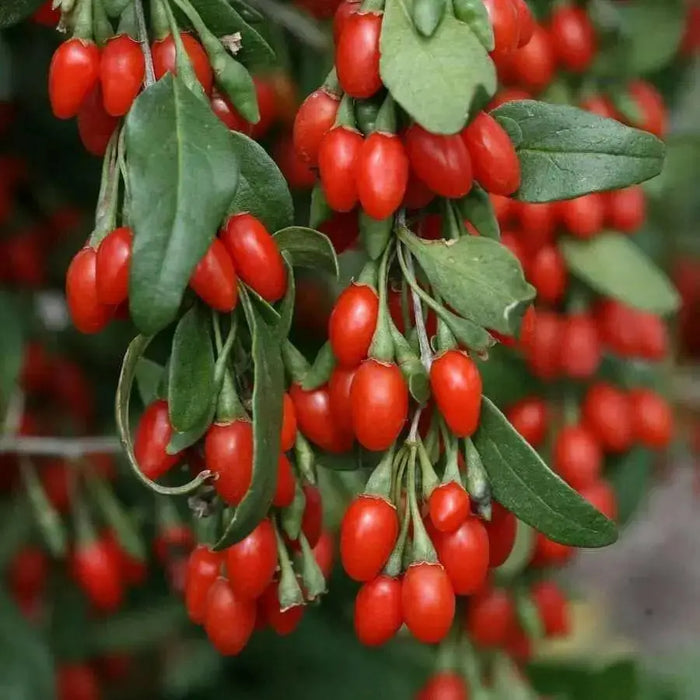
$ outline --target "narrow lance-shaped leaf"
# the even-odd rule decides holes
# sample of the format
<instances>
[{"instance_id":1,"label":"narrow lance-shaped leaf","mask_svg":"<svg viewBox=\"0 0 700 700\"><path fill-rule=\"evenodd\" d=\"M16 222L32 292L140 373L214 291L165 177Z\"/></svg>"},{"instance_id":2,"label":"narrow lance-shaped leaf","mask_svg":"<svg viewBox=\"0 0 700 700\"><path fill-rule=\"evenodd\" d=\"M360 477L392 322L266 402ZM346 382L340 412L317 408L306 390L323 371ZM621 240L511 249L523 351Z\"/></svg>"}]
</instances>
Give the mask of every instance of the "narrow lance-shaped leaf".
<instances>
[{"instance_id":1,"label":"narrow lance-shaped leaf","mask_svg":"<svg viewBox=\"0 0 700 700\"><path fill-rule=\"evenodd\" d=\"M318 270L323 270L337 278L339 272L338 261L334 247L329 238L324 234L314 229L300 226L291 226L278 231L274 234L275 240L281 252L286 253L290 258L292 265Z\"/></svg>"}]
</instances>

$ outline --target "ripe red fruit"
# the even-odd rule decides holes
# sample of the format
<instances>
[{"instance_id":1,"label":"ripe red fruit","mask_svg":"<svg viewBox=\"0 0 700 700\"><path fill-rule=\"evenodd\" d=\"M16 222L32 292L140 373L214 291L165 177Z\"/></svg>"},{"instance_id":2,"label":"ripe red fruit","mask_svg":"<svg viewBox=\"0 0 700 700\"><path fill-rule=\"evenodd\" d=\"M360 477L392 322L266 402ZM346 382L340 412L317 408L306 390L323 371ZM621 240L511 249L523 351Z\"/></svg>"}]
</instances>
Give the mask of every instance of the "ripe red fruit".
<instances>
[{"instance_id":1,"label":"ripe red fruit","mask_svg":"<svg viewBox=\"0 0 700 700\"><path fill-rule=\"evenodd\" d=\"M331 375L328 385L330 408L334 422L338 429L354 439L353 433L352 414L351 393L352 383L355 376L356 368L347 369L340 367L336 367Z\"/></svg>"},{"instance_id":2,"label":"ripe red fruit","mask_svg":"<svg viewBox=\"0 0 700 700\"><path fill-rule=\"evenodd\" d=\"M616 494L609 482L601 478L594 483L581 490L579 494L604 515L614 521L617 519L617 499Z\"/></svg>"},{"instance_id":3,"label":"ripe red fruit","mask_svg":"<svg viewBox=\"0 0 700 700\"><path fill-rule=\"evenodd\" d=\"M494 32L495 46L492 56L496 59L510 55L519 45L519 19L518 10L511 0L484 0Z\"/></svg>"},{"instance_id":4,"label":"ripe red fruit","mask_svg":"<svg viewBox=\"0 0 700 700\"><path fill-rule=\"evenodd\" d=\"M319 230L328 236L336 251L339 254L352 247L357 240L359 234L358 219L357 211L352 211L348 213L334 213L331 218L324 222L319 226Z\"/></svg>"},{"instance_id":5,"label":"ripe red fruit","mask_svg":"<svg viewBox=\"0 0 700 700\"><path fill-rule=\"evenodd\" d=\"M473 169L474 177L484 189L491 193L506 196L513 194L520 187L520 162L509 136L500 124L491 116L485 112L480 112L466 129L462 131L462 138L468 149Z\"/></svg>"},{"instance_id":6,"label":"ripe red fruit","mask_svg":"<svg viewBox=\"0 0 700 700\"><path fill-rule=\"evenodd\" d=\"M318 164L319 151L322 138L328 133L333 126L336 118L340 102L338 97L321 88L320 88L308 96L300 106L295 118L293 130L293 141L296 152L303 161L314 167Z\"/></svg>"},{"instance_id":7,"label":"ripe red fruit","mask_svg":"<svg viewBox=\"0 0 700 700\"><path fill-rule=\"evenodd\" d=\"M356 12L346 17L337 45L335 56L335 64L340 85L347 94L357 99L366 99L375 94L382 86L379 70L380 49L379 44L383 14L371 12Z\"/></svg>"},{"instance_id":8,"label":"ripe red fruit","mask_svg":"<svg viewBox=\"0 0 700 700\"><path fill-rule=\"evenodd\" d=\"M460 675L451 671L440 671L432 675L416 696L416 700L468 700L469 695L466 683Z\"/></svg>"},{"instance_id":9,"label":"ripe red fruit","mask_svg":"<svg viewBox=\"0 0 700 700\"><path fill-rule=\"evenodd\" d=\"M338 5L338 6L333 19L333 35L334 45L337 46L341 35L347 20L351 15L358 12L361 4L360 0L345 0Z\"/></svg>"},{"instance_id":10,"label":"ripe red fruit","mask_svg":"<svg viewBox=\"0 0 700 700\"><path fill-rule=\"evenodd\" d=\"M258 615L273 628L276 633L281 636L286 636L292 633L296 628L300 622L304 612L304 607L300 605L281 611L278 594L278 582L273 582L266 590L258 601Z\"/></svg>"},{"instance_id":11,"label":"ripe red fruit","mask_svg":"<svg viewBox=\"0 0 700 700\"><path fill-rule=\"evenodd\" d=\"M128 297L129 274L133 241L133 231L128 227L120 227L110 232L102 241L97 251L96 270L96 287L98 300L103 304L116 306L126 301Z\"/></svg>"},{"instance_id":12,"label":"ripe red fruit","mask_svg":"<svg viewBox=\"0 0 700 700\"><path fill-rule=\"evenodd\" d=\"M320 490L317 487L310 484L304 484L303 489L305 500L305 505L302 520L302 531L311 547L314 548L321 537L323 525L323 504Z\"/></svg>"},{"instance_id":13,"label":"ripe red fruit","mask_svg":"<svg viewBox=\"0 0 700 700\"><path fill-rule=\"evenodd\" d=\"M118 124L118 118L111 116L104 110L102 94L98 84L88 95L83 102L77 116L78 132L82 143L88 153L100 157L105 155L110 140Z\"/></svg>"},{"instance_id":14,"label":"ripe red fruit","mask_svg":"<svg viewBox=\"0 0 700 700\"><path fill-rule=\"evenodd\" d=\"M568 283L568 271L563 257L556 245L545 245L538 250L530 260L527 269L527 278L537 290L539 300L548 304L557 304L563 297L566 291Z\"/></svg>"},{"instance_id":15,"label":"ripe red fruit","mask_svg":"<svg viewBox=\"0 0 700 700\"><path fill-rule=\"evenodd\" d=\"M416 123L405 132L406 151L410 162L411 172L433 192L443 197L458 198L465 196L471 189L473 183L472 164L467 145L459 135L443 135L431 133Z\"/></svg>"},{"instance_id":16,"label":"ripe red fruit","mask_svg":"<svg viewBox=\"0 0 700 700\"><path fill-rule=\"evenodd\" d=\"M447 634L453 621L455 610L455 592L443 565L422 562L412 564L405 573L402 584L402 616L408 628L416 639L424 643L439 643Z\"/></svg>"},{"instance_id":17,"label":"ripe red fruit","mask_svg":"<svg viewBox=\"0 0 700 700\"><path fill-rule=\"evenodd\" d=\"M255 627L256 611L256 606L254 602L245 600L236 595L225 578L220 577L215 580L210 589L207 601L204 625L208 638L219 653L229 656L238 654L244 649Z\"/></svg>"},{"instance_id":18,"label":"ripe red fruit","mask_svg":"<svg viewBox=\"0 0 700 700\"><path fill-rule=\"evenodd\" d=\"M608 384L598 383L590 387L585 397L582 409L584 423L595 435L606 452L621 453L629 449L633 441L633 427L631 406L627 396L623 392Z\"/></svg>"},{"instance_id":19,"label":"ripe red fruit","mask_svg":"<svg viewBox=\"0 0 700 700\"><path fill-rule=\"evenodd\" d=\"M94 42L78 38L73 38L61 44L53 54L49 70L49 96L53 113L58 119L66 119L76 116L85 99L99 81L100 59L100 51Z\"/></svg>"},{"instance_id":20,"label":"ripe red fruit","mask_svg":"<svg viewBox=\"0 0 700 700\"><path fill-rule=\"evenodd\" d=\"M33 601L45 588L49 571L49 558L43 550L34 546L25 546L16 553L9 564L9 585L14 596L21 601Z\"/></svg>"},{"instance_id":21,"label":"ripe red fruit","mask_svg":"<svg viewBox=\"0 0 700 700\"><path fill-rule=\"evenodd\" d=\"M69 265L66 275L66 298L69 311L74 325L80 332L90 334L99 332L105 327L111 318L114 311L113 307L100 303L97 294L97 253L92 247L85 247L76 254Z\"/></svg>"},{"instance_id":22,"label":"ripe red fruit","mask_svg":"<svg viewBox=\"0 0 700 700\"><path fill-rule=\"evenodd\" d=\"M535 25L531 39L528 44L514 52L508 60L508 69L512 74L514 79L525 88L533 93L538 93L545 89L551 83L555 73L556 65L549 35L540 25Z\"/></svg>"},{"instance_id":23,"label":"ripe red fruit","mask_svg":"<svg viewBox=\"0 0 700 700\"><path fill-rule=\"evenodd\" d=\"M570 630L569 607L568 602L560 589L554 581L541 581L533 585L531 592L532 600L536 607L543 625L546 636L551 637L566 636Z\"/></svg>"},{"instance_id":24,"label":"ripe red fruit","mask_svg":"<svg viewBox=\"0 0 700 700\"><path fill-rule=\"evenodd\" d=\"M318 159L320 179L328 205L335 211L348 212L356 205L358 198L357 186L355 180L356 166L364 140L361 134L355 130L344 127L336 127L327 133L321 140Z\"/></svg>"},{"instance_id":25,"label":"ripe red fruit","mask_svg":"<svg viewBox=\"0 0 700 700\"><path fill-rule=\"evenodd\" d=\"M535 448L540 446L546 437L549 421L547 405L543 399L534 396L523 399L509 407L505 414L512 425L529 444Z\"/></svg>"},{"instance_id":26,"label":"ripe red fruit","mask_svg":"<svg viewBox=\"0 0 700 700\"><path fill-rule=\"evenodd\" d=\"M578 238L585 239L591 238L601 231L603 227L605 214L605 197L599 193L593 193L558 203L558 215L567 231Z\"/></svg>"},{"instance_id":27,"label":"ripe red fruit","mask_svg":"<svg viewBox=\"0 0 700 700\"><path fill-rule=\"evenodd\" d=\"M287 269L276 242L261 221L248 213L233 215L228 219L221 232L221 240L232 259L237 273L244 282L265 299L270 302L278 301L284 294L287 288Z\"/></svg>"},{"instance_id":28,"label":"ripe red fruit","mask_svg":"<svg viewBox=\"0 0 700 700\"><path fill-rule=\"evenodd\" d=\"M244 539L228 548L225 553L229 584L235 595L242 599L255 600L263 593L272 580L278 563L276 538L274 528L268 518L262 520L252 532Z\"/></svg>"},{"instance_id":29,"label":"ripe red fruit","mask_svg":"<svg viewBox=\"0 0 700 700\"><path fill-rule=\"evenodd\" d=\"M539 309L536 315L533 331L524 346L525 356L531 371L541 379L552 379L558 377L561 371L561 337L563 321L556 313Z\"/></svg>"},{"instance_id":30,"label":"ripe red fruit","mask_svg":"<svg viewBox=\"0 0 700 700\"><path fill-rule=\"evenodd\" d=\"M100 700L101 694L98 677L96 673L89 665L80 663L60 664L56 675L56 694L57 700Z\"/></svg>"},{"instance_id":31,"label":"ripe red fruit","mask_svg":"<svg viewBox=\"0 0 700 700\"><path fill-rule=\"evenodd\" d=\"M95 539L86 543L78 543L72 554L70 565L71 575L78 586L83 590L94 607L103 612L112 612L118 608L123 598L123 583L120 574L120 564L113 549L105 539Z\"/></svg>"},{"instance_id":32,"label":"ripe red fruit","mask_svg":"<svg viewBox=\"0 0 700 700\"><path fill-rule=\"evenodd\" d=\"M511 0L516 8L518 16L519 32L518 49L528 44L533 34L535 26L535 20L530 9L525 0Z\"/></svg>"},{"instance_id":33,"label":"ripe red fruit","mask_svg":"<svg viewBox=\"0 0 700 700\"><path fill-rule=\"evenodd\" d=\"M408 410L408 388L400 369L394 363L384 363L369 358L361 364L355 375L351 389L351 398L353 429L356 438L365 448L375 451L382 451L388 449L399 435L407 418Z\"/></svg>"},{"instance_id":34,"label":"ripe red fruit","mask_svg":"<svg viewBox=\"0 0 700 700\"><path fill-rule=\"evenodd\" d=\"M597 325L593 317L585 312L568 316L564 323L561 341L561 367L566 376L571 378L584 379L591 377L598 370L602 357L602 348Z\"/></svg>"},{"instance_id":35,"label":"ripe red fruit","mask_svg":"<svg viewBox=\"0 0 700 700\"><path fill-rule=\"evenodd\" d=\"M192 64L196 76L207 96L211 93L213 81L213 74L206 52L200 43L189 33L181 32L180 35L186 52ZM157 81L167 72L177 75L176 56L176 49L173 37L170 33L165 39L154 41L151 47L155 74Z\"/></svg>"},{"instance_id":36,"label":"ripe red fruit","mask_svg":"<svg viewBox=\"0 0 700 700\"><path fill-rule=\"evenodd\" d=\"M252 124L246 121L233 106L228 99L219 93L214 88L210 101L211 109L228 129L250 135L252 131Z\"/></svg>"},{"instance_id":37,"label":"ripe red fruit","mask_svg":"<svg viewBox=\"0 0 700 700\"><path fill-rule=\"evenodd\" d=\"M624 357L634 356L637 352L639 331L638 312L634 309L613 299L604 299L597 305L596 316L601 339L610 350Z\"/></svg>"},{"instance_id":38,"label":"ripe red fruit","mask_svg":"<svg viewBox=\"0 0 700 700\"><path fill-rule=\"evenodd\" d=\"M356 368L367 355L376 328L379 309L379 300L376 291L368 285L352 283L339 296L334 307L329 320L329 340L335 356L340 366L347 368Z\"/></svg>"},{"instance_id":39,"label":"ripe red fruit","mask_svg":"<svg viewBox=\"0 0 700 700\"><path fill-rule=\"evenodd\" d=\"M469 600L465 622L465 626L472 640L480 647L499 647L505 644L512 627L516 624L516 617L515 606L511 596L507 590L496 588L486 588Z\"/></svg>"},{"instance_id":40,"label":"ripe red fruit","mask_svg":"<svg viewBox=\"0 0 700 700\"><path fill-rule=\"evenodd\" d=\"M344 514L340 530L340 551L342 565L349 576L358 581L370 581L378 575L388 559L395 545L399 530L399 524L396 509L393 505L383 498L367 495L361 495L352 501Z\"/></svg>"},{"instance_id":41,"label":"ripe red fruit","mask_svg":"<svg viewBox=\"0 0 700 700\"><path fill-rule=\"evenodd\" d=\"M284 453L281 453L278 459L278 467L276 488L273 500L273 506L281 508L288 507L293 502L295 493L295 480L290 461Z\"/></svg>"},{"instance_id":42,"label":"ripe red fruit","mask_svg":"<svg viewBox=\"0 0 700 700\"><path fill-rule=\"evenodd\" d=\"M237 420L230 423L216 423L210 427L206 435L204 446L205 461L208 469L218 476L213 485L223 500L232 505L237 505L245 495L250 485L252 477L253 443L252 425L247 420Z\"/></svg>"},{"instance_id":43,"label":"ripe red fruit","mask_svg":"<svg viewBox=\"0 0 700 700\"><path fill-rule=\"evenodd\" d=\"M612 102L606 97L602 95L593 95L581 101L580 108L602 117L607 118L617 119L618 116Z\"/></svg>"},{"instance_id":44,"label":"ripe red fruit","mask_svg":"<svg viewBox=\"0 0 700 700\"><path fill-rule=\"evenodd\" d=\"M273 125L278 116L278 102L273 82L268 76L255 75L253 79L260 116L259 121L252 126L251 138L258 140L264 137Z\"/></svg>"},{"instance_id":45,"label":"ripe red fruit","mask_svg":"<svg viewBox=\"0 0 700 700\"><path fill-rule=\"evenodd\" d=\"M203 624L206 613L206 605L210 588L219 575L223 557L222 553L213 551L204 545L199 545L191 553L188 558L185 582L185 599L186 607L190 620L197 624Z\"/></svg>"},{"instance_id":46,"label":"ripe red fruit","mask_svg":"<svg viewBox=\"0 0 700 700\"><path fill-rule=\"evenodd\" d=\"M409 164L405 149L397 135L380 132L373 132L363 141L355 166L355 174L358 197L363 210L375 220L383 220L395 213L403 201L409 175Z\"/></svg>"},{"instance_id":47,"label":"ripe red fruit","mask_svg":"<svg viewBox=\"0 0 700 700\"><path fill-rule=\"evenodd\" d=\"M558 434L553 447L553 468L570 486L578 491L596 481L601 473L603 462L603 455L600 445L595 436L588 428L582 425L565 426Z\"/></svg>"},{"instance_id":48,"label":"ripe red fruit","mask_svg":"<svg viewBox=\"0 0 700 700\"><path fill-rule=\"evenodd\" d=\"M282 426L280 440L280 449L284 452L291 450L294 446L296 440L297 430L297 422L295 409L291 397L286 392L283 396L283 413Z\"/></svg>"},{"instance_id":49,"label":"ripe red fruit","mask_svg":"<svg viewBox=\"0 0 700 700\"><path fill-rule=\"evenodd\" d=\"M646 196L641 186L633 186L628 188L612 191L606 194L606 203L605 220L608 227L615 230L630 233L637 231L644 223L646 216Z\"/></svg>"},{"instance_id":50,"label":"ripe red fruit","mask_svg":"<svg viewBox=\"0 0 700 700\"><path fill-rule=\"evenodd\" d=\"M316 182L316 171L300 158L294 148L291 135L286 134L280 134L277 138L272 151L274 159L284 177L287 181L291 189L307 190L312 188Z\"/></svg>"},{"instance_id":51,"label":"ripe red fruit","mask_svg":"<svg viewBox=\"0 0 700 700\"><path fill-rule=\"evenodd\" d=\"M329 452L340 453L348 451L352 446L354 436L345 432L336 422L332 413L328 386L326 385L313 390L305 391L298 384L293 384L288 391L294 404L299 429L306 438L319 447Z\"/></svg>"},{"instance_id":52,"label":"ripe red fruit","mask_svg":"<svg viewBox=\"0 0 700 700\"><path fill-rule=\"evenodd\" d=\"M664 137L668 130L668 112L662 96L652 84L642 80L635 80L628 87L630 97L636 102L638 109L642 116L642 120L634 124L637 128L650 132L660 138Z\"/></svg>"},{"instance_id":53,"label":"ripe red fruit","mask_svg":"<svg viewBox=\"0 0 700 700\"><path fill-rule=\"evenodd\" d=\"M549 29L552 46L557 59L566 69L578 73L583 73L590 65L596 53L597 44L595 30L585 9L573 6L560 6L551 14Z\"/></svg>"},{"instance_id":54,"label":"ripe red fruit","mask_svg":"<svg viewBox=\"0 0 700 700\"><path fill-rule=\"evenodd\" d=\"M513 202L515 213L524 234L520 238L528 254L534 253L542 247L552 243L554 239L557 212L555 203L537 203Z\"/></svg>"},{"instance_id":55,"label":"ripe red fruit","mask_svg":"<svg viewBox=\"0 0 700 700\"><path fill-rule=\"evenodd\" d=\"M145 61L143 52L139 43L126 34L121 34L109 40L103 49L100 66L100 76L102 88L104 106L107 113L115 117L123 116L128 112L134 100L141 90L145 71Z\"/></svg>"},{"instance_id":56,"label":"ripe red fruit","mask_svg":"<svg viewBox=\"0 0 700 700\"><path fill-rule=\"evenodd\" d=\"M157 400L150 404L146 409L140 419L137 427L134 442L134 453L139 467L144 475L150 479L155 480L161 477L177 464L182 453L168 454L166 449L173 434L173 429L170 422L167 402L163 400Z\"/></svg>"},{"instance_id":57,"label":"ripe red fruit","mask_svg":"<svg viewBox=\"0 0 700 700\"><path fill-rule=\"evenodd\" d=\"M517 529L517 520L514 514L503 507L500 503L493 501L491 521L483 521L489 540L489 568L498 567L506 561L514 547Z\"/></svg>"},{"instance_id":58,"label":"ripe red fruit","mask_svg":"<svg viewBox=\"0 0 700 700\"><path fill-rule=\"evenodd\" d=\"M534 566L562 566L571 559L575 551L573 547L555 542L538 531L535 540L535 546L533 552L533 557L531 563Z\"/></svg>"},{"instance_id":59,"label":"ripe red fruit","mask_svg":"<svg viewBox=\"0 0 700 700\"><path fill-rule=\"evenodd\" d=\"M403 622L401 603L401 596L402 586L400 580L385 575L381 575L364 584L360 589L355 600L354 613L354 628L359 641L366 646L380 646L393 638L400 628Z\"/></svg>"},{"instance_id":60,"label":"ripe red fruit","mask_svg":"<svg viewBox=\"0 0 700 700\"><path fill-rule=\"evenodd\" d=\"M193 270L190 280L190 286L207 305L216 310L224 313L232 311L237 304L238 296L236 273L233 262L226 246L218 238L214 238L209 248Z\"/></svg>"},{"instance_id":61,"label":"ripe red fruit","mask_svg":"<svg viewBox=\"0 0 700 700\"><path fill-rule=\"evenodd\" d=\"M636 440L649 449L663 450L670 444L673 434L673 416L671 408L666 400L656 393L647 389L637 389L630 392L628 398L632 413L633 430Z\"/></svg>"},{"instance_id":62,"label":"ripe red fruit","mask_svg":"<svg viewBox=\"0 0 700 700\"><path fill-rule=\"evenodd\" d=\"M453 481L440 485L431 492L428 502L430 518L437 531L449 533L458 529L470 513L470 501L469 496L461 484Z\"/></svg>"},{"instance_id":63,"label":"ripe red fruit","mask_svg":"<svg viewBox=\"0 0 700 700\"><path fill-rule=\"evenodd\" d=\"M638 337L637 342L636 354L641 358L652 361L659 361L664 359L668 352L669 346L668 330L666 324L662 318L651 313L637 311L636 316Z\"/></svg>"},{"instance_id":64,"label":"ripe red fruit","mask_svg":"<svg viewBox=\"0 0 700 700\"><path fill-rule=\"evenodd\" d=\"M464 351L450 350L438 356L433 362L430 371L430 382L432 394L441 413L451 431L460 438L472 435L478 426L481 404L482 382L478 367Z\"/></svg>"},{"instance_id":65,"label":"ripe red fruit","mask_svg":"<svg viewBox=\"0 0 700 700\"><path fill-rule=\"evenodd\" d=\"M314 557L325 579L328 580L332 573L333 569L335 551L334 539L329 531L323 530L313 550Z\"/></svg>"},{"instance_id":66,"label":"ripe red fruit","mask_svg":"<svg viewBox=\"0 0 700 700\"><path fill-rule=\"evenodd\" d=\"M472 516L465 519L456 531L449 533L441 533L434 538L434 542L440 561L443 565L456 594L461 595L470 595L481 589L485 581L489 566L489 538L483 523L476 517Z\"/></svg>"}]
</instances>

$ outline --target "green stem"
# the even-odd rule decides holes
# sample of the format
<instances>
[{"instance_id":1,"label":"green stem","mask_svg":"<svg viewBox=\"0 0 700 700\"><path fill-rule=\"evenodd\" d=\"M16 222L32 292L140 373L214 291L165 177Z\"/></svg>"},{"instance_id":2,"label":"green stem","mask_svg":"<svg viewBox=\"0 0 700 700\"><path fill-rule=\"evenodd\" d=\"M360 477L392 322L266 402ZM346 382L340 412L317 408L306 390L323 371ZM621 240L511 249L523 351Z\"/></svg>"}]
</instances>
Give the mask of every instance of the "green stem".
<instances>
[{"instance_id":1,"label":"green stem","mask_svg":"<svg viewBox=\"0 0 700 700\"><path fill-rule=\"evenodd\" d=\"M437 563L438 559L433 545L428 535L423 522L418 505L416 493L416 468L417 446L415 443L408 447L409 451L408 464L408 485L407 487L413 527L413 562Z\"/></svg>"}]
</instances>

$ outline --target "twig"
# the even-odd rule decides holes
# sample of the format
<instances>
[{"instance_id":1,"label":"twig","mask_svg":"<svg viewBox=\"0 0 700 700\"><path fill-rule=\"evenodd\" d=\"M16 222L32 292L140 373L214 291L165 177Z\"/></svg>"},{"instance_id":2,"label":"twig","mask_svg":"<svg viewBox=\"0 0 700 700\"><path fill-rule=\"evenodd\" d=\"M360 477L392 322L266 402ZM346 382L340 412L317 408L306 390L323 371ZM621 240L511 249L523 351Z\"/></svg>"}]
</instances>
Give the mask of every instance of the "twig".
<instances>
[{"instance_id":1,"label":"twig","mask_svg":"<svg viewBox=\"0 0 700 700\"><path fill-rule=\"evenodd\" d=\"M33 456L59 456L74 459L90 454L121 453L121 446L119 441L116 437L104 436L76 438L13 436L0 438L0 453Z\"/></svg>"},{"instance_id":2,"label":"twig","mask_svg":"<svg viewBox=\"0 0 700 700\"><path fill-rule=\"evenodd\" d=\"M145 60L145 87L147 88L155 83L155 74L145 19L142 0L134 0L135 13L138 27L139 41Z\"/></svg>"},{"instance_id":3,"label":"twig","mask_svg":"<svg viewBox=\"0 0 700 700\"><path fill-rule=\"evenodd\" d=\"M312 48L320 52L324 52L330 49L330 42L327 35L319 29L315 22L307 18L291 7L272 0L248 0L248 4L266 14L274 21L284 27L292 34Z\"/></svg>"}]
</instances>

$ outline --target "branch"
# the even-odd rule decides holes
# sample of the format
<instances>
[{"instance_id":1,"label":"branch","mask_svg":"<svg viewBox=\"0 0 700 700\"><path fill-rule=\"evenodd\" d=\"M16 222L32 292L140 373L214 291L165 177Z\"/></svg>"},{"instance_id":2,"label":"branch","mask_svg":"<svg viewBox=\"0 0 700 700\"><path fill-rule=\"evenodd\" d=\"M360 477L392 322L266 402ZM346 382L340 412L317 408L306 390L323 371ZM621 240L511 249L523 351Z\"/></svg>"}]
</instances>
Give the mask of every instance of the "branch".
<instances>
[{"instance_id":1,"label":"branch","mask_svg":"<svg viewBox=\"0 0 700 700\"><path fill-rule=\"evenodd\" d=\"M155 74L153 62L143 8L142 0L134 0L134 5L138 29L139 41L145 60L145 87L147 88L155 83Z\"/></svg>"},{"instance_id":2,"label":"branch","mask_svg":"<svg viewBox=\"0 0 700 700\"><path fill-rule=\"evenodd\" d=\"M75 438L45 437L15 436L0 437L0 453L34 456L58 456L73 459L91 454L120 453L122 449L119 441L116 437L106 436Z\"/></svg>"},{"instance_id":3,"label":"branch","mask_svg":"<svg viewBox=\"0 0 700 700\"><path fill-rule=\"evenodd\" d=\"M313 20L307 18L291 7L280 3L274 0L248 0L248 4L266 14L274 21L285 28L292 34L312 48L320 52L325 52L331 49L331 44L327 35L317 25Z\"/></svg>"}]
</instances>

